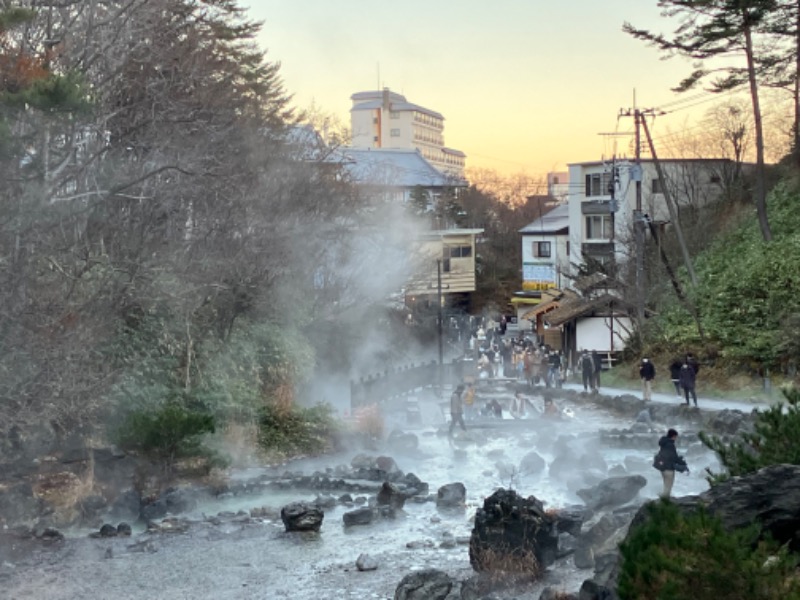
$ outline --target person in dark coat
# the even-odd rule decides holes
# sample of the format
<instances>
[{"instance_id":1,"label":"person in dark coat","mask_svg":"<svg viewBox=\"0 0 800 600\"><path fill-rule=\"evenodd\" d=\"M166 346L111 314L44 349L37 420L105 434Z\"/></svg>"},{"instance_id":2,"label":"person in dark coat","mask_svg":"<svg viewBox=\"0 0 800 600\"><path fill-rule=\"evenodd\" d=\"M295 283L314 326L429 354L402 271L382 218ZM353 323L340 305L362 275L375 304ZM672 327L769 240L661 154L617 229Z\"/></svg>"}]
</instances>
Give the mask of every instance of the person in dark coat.
<instances>
[{"instance_id":1,"label":"person in dark coat","mask_svg":"<svg viewBox=\"0 0 800 600\"><path fill-rule=\"evenodd\" d=\"M656 375L656 370L654 364L646 357L642 359L639 371L643 386L643 401L650 401L652 398L652 383Z\"/></svg>"},{"instance_id":2,"label":"person in dark coat","mask_svg":"<svg viewBox=\"0 0 800 600\"><path fill-rule=\"evenodd\" d=\"M682 366L682 362L676 358L670 365L670 377L673 384L675 388L678 399L682 399L682 395L680 381L680 371Z\"/></svg>"},{"instance_id":3,"label":"person in dark coat","mask_svg":"<svg viewBox=\"0 0 800 600\"><path fill-rule=\"evenodd\" d=\"M654 460L654 467L660 471L662 475L663 485L662 498L668 498L670 497L676 471L689 473L689 471L684 459L678 455L675 443L679 433L674 429L669 429L666 434L659 439L659 451Z\"/></svg>"},{"instance_id":4,"label":"person in dark coat","mask_svg":"<svg viewBox=\"0 0 800 600\"><path fill-rule=\"evenodd\" d=\"M594 383L593 387L595 391L599 391L600 385L600 379L602 368L602 358L596 350L592 350L591 355L594 366Z\"/></svg>"},{"instance_id":5,"label":"person in dark coat","mask_svg":"<svg viewBox=\"0 0 800 600\"><path fill-rule=\"evenodd\" d=\"M452 435L455 428L456 424L460 424L462 430L466 431L463 415L463 407L462 394L464 391L464 385L460 384L456 388L451 396L450 403L450 408L451 420L449 430L449 435Z\"/></svg>"},{"instance_id":6,"label":"person in dark coat","mask_svg":"<svg viewBox=\"0 0 800 600\"><path fill-rule=\"evenodd\" d=\"M590 388L594 388L594 362L587 350L583 350L581 358L581 366L583 387L585 392L588 392Z\"/></svg>"},{"instance_id":7,"label":"person in dark coat","mask_svg":"<svg viewBox=\"0 0 800 600\"><path fill-rule=\"evenodd\" d=\"M696 377L696 370L686 361L681 368L679 378L679 382L685 393L685 401L686 405L690 404L689 399L691 394L696 408L697 406L697 397L695 389Z\"/></svg>"}]
</instances>

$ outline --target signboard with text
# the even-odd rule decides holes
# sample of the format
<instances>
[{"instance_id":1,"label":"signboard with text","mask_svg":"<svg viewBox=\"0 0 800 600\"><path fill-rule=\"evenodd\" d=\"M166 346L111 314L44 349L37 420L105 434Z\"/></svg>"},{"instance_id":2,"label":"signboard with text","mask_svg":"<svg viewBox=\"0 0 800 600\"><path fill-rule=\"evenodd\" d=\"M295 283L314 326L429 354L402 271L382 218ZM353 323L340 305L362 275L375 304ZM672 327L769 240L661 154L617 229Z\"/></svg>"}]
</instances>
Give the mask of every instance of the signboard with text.
<instances>
[{"instance_id":1,"label":"signboard with text","mask_svg":"<svg viewBox=\"0 0 800 600\"><path fill-rule=\"evenodd\" d=\"M539 264L523 263L523 280L525 289L547 289L556 287L556 271L554 265L545 265ZM531 287L532 285L537 287Z\"/></svg>"}]
</instances>

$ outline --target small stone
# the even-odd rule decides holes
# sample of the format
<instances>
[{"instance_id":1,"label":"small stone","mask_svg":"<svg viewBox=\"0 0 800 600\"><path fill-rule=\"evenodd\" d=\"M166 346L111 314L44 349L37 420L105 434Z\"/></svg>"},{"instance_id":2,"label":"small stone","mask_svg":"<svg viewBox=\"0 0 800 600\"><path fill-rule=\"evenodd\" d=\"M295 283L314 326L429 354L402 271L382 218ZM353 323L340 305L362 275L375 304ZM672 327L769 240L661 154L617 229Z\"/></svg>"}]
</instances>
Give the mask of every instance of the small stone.
<instances>
[{"instance_id":1,"label":"small stone","mask_svg":"<svg viewBox=\"0 0 800 600\"><path fill-rule=\"evenodd\" d=\"M377 570L378 564L376 560L368 554L362 553L358 558L356 562L356 566L359 571L368 571Z\"/></svg>"}]
</instances>

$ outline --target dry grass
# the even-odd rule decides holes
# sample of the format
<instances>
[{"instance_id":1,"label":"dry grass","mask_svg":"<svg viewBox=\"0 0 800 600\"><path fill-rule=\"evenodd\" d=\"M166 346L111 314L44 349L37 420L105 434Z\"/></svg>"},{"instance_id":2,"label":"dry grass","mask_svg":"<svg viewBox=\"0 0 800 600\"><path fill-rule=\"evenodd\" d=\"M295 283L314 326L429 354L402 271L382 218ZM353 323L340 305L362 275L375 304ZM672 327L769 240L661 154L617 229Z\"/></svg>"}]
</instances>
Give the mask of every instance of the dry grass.
<instances>
[{"instance_id":1,"label":"dry grass","mask_svg":"<svg viewBox=\"0 0 800 600\"><path fill-rule=\"evenodd\" d=\"M515 581L534 579L540 575L540 568L537 558L532 551L512 550L506 551L491 548L474 549L472 555L476 569L484 573L494 580L506 580L510 577Z\"/></svg>"},{"instance_id":2,"label":"dry grass","mask_svg":"<svg viewBox=\"0 0 800 600\"><path fill-rule=\"evenodd\" d=\"M52 517L54 526L64 526L75 522L80 516L80 505L81 501L94 493L93 460L89 459L84 474L79 475L70 471L63 471L37 475L32 487L35 496L45 501L53 509Z\"/></svg>"}]
</instances>

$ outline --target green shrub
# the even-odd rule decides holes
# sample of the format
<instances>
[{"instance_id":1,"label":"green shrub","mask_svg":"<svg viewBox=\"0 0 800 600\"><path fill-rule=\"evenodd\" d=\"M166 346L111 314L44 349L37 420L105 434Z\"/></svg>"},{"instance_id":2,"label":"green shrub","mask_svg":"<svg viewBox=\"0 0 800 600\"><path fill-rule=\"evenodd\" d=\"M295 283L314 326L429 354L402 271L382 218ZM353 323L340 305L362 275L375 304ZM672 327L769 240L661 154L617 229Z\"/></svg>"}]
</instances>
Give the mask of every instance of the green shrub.
<instances>
[{"instance_id":1,"label":"green shrub","mask_svg":"<svg viewBox=\"0 0 800 600\"><path fill-rule=\"evenodd\" d=\"M791 464L800 465L800 446L797 442L800 437L800 390L793 388L782 390L787 403L777 403L766 410L756 412L754 431L741 433L735 441L727 442L718 437L700 432L700 438L705 445L717 453L726 472L717 474L711 473L709 480L712 484L725 479L729 476L739 476L754 472L764 467L776 464Z\"/></svg>"},{"instance_id":2,"label":"green shrub","mask_svg":"<svg viewBox=\"0 0 800 600\"><path fill-rule=\"evenodd\" d=\"M331 449L334 445L338 428L329 405L323 404L310 408L292 406L286 410L274 405L269 405L263 408L258 422L259 428L258 440L261 447L266 451L288 456L303 454L319 454Z\"/></svg>"},{"instance_id":3,"label":"green shrub","mask_svg":"<svg viewBox=\"0 0 800 600\"><path fill-rule=\"evenodd\" d=\"M776 543L760 541L757 526L742 530L726 531L719 520L708 515L701 507L690 513L684 513L674 504L668 501L658 501L647 505L648 516L644 523L631 529L628 539L620 545L622 561L618 583L618 592L621 600L786 600L800 599L800 584L795 576L796 559Z\"/></svg>"},{"instance_id":4,"label":"green shrub","mask_svg":"<svg viewBox=\"0 0 800 600\"><path fill-rule=\"evenodd\" d=\"M210 458L210 452L202 444L202 435L216 431L214 417L206 413L190 410L173 401L153 411L135 410L128 414L118 432L118 442L123 448L138 451L156 460L163 462L166 468L171 469L179 458L203 457Z\"/></svg>"}]
</instances>

